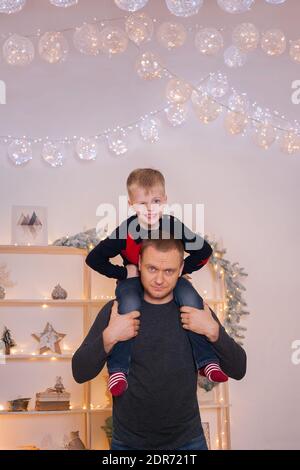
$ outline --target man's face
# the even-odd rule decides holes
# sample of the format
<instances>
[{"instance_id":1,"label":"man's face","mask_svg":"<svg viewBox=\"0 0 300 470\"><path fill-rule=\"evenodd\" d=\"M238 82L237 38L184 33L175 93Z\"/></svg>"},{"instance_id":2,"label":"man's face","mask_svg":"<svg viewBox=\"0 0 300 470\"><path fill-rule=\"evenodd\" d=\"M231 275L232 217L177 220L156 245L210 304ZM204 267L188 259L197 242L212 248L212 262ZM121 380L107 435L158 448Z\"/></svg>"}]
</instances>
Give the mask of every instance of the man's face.
<instances>
[{"instance_id":1,"label":"man's face","mask_svg":"<svg viewBox=\"0 0 300 470\"><path fill-rule=\"evenodd\" d=\"M130 198L128 202L132 206L136 213L138 217L140 225L147 226L150 228L156 226L158 222L162 215L164 206L167 200L163 187L159 186L155 186L147 191L143 188L134 185L130 192Z\"/></svg>"},{"instance_id":2,"label":"man's face","mask_svg":"<svg viewBox=\"0 0 300 470\"><path fill-rule=\"evenodd\" d=\"M183 262L179 252L175 248L165 252L158 251L157 249L152 246L148 246L144 251L142 256L139 261L140 277L145 291L148 295L150 297L157 300L162 300L168 296L172 292L183 269Z\"/></svg>"}]
</instances>

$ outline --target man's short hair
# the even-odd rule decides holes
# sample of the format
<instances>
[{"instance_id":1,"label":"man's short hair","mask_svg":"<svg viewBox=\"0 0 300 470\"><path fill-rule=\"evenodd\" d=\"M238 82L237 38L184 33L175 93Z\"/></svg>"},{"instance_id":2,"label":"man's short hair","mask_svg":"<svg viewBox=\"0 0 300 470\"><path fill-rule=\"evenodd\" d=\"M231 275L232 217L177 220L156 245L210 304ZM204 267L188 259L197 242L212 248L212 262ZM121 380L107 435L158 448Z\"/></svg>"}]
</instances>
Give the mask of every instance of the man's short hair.
<instances>
[{"instance_id":1,"label":"man's short hair","mask_svg":"<svg viewBox=\"0 0 300 470\"><path fill-rule=\"evenodd\" d=\"M132 171L129 175L127 179L127 189L129 196L133 186L137 186L142 188L148 191L152 188L158 185L162 187L165 193L165 180L163 174L158 170L150 168L140 168Z\"/></svg>"},{"instance_id":2,"label":"man's short hair","mask_svg":"<svg viewBox=\"0 0 300 470\"><path fill-rule=\"evenodd\" d=\"M180 255L182 262L184 258L184 247L182 242L180 239L176 239L168 234L165 234L161 231L158 238L154 238L144 239L142 242L140 253L142 259L143 254L147 247L151 246L161 252L166 252L171 250L176 249Z\"/></svg>"}]
</instances>

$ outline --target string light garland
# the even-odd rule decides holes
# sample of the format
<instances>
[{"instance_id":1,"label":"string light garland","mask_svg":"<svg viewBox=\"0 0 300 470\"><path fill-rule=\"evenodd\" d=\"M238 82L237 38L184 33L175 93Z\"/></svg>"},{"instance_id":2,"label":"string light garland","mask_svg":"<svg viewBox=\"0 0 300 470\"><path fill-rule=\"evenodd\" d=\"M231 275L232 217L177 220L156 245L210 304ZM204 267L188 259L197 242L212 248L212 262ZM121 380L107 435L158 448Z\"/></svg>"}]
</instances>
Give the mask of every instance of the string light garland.
<instances>
[{"instance_id":1,"label":"string light garland","mask_svg":"<svg viewBox=\"0 0 300 470\"><path fill-rule=\"evenodd\" d=\"M190 17L198 14L204 3L204 0L165 0L165 3L168 9L173 15L183 17ZM244 13L250 10L255 3L255 0L217 0L217 5L226 12L231 14ZM144 8L147 4L149 0L114 0L115 5L122 10L130 12L138 11ZM26 6L26 0L0 0L0 13L12 14L20 11ZM49 0L50 4L59 7L67 8L78 4L78 0ZM264 0L270 4L277 5L285 3L286 0Z\"/></svg>"},{"instance_id":2,"label":"string light garland","mask_svg":"<svg viewBox=\"0 0 300 470\"><path fill-rule=\"evenodd\" d=\"M278 132L282 133L280 148L287 154L298 153L300 146L298 120L291 124L277 111L272 112L259 106L255 103L250 104L247 95L232 89L227 103L219 99L229 92L229 85L226 75L219 72L205 77L195 86L187 82L161 64L160 60L152 51L141 52L140 43L151 40L153 33L153 24L157 20L139 12L127 17L98 19L94 17L94 24L85 23L80 28L72 27L53 33L44 33L39 44L40 53L50 64L64 60L68 52L68 44L64 42L63 31L74 31L74 44L80 52L97 56L101 48L98 33L94 28L98 24L105 26L106 22L125 20L126 34L140 53L136 61L136 71L140 77L147 80L165 77L169 78L166 90L167 104L158 109L146 113L133 122L105 130L89 137L75 136L56 139L6 135L0 137L0 142L8 145L8 157L17 166L21 166L33 159L32 145L42 144L41 155L45 162L54 167L62 166L65 158L65 145L74 144L75 154L82 160L95 160L98 153L98 142L102 140L106 143L110 152L115 155L122 155L127 152L126 137L129 132L139 128L142 139L155 144L159 139L159 129L161 125L157 115L164 114L168 122L175 127L182 125L187 120L188 110L187 103L190 99L196 115L202 123L207 123L217 119L224 109L227 113L224 120L225 129L232 135L244 135L251 122L254 140L260 147L267 149L280 138ZM199 51L206 55L215 55L223 46L222 29L204 28L196 24L197 30L195 44ZM258 44L259 33L254 24L242 23L235 28L232 35L234 46L242 53L254 50ZM169 49L181 46L185 39L185 31L179 23L163 22L158 29L160 43ZM128 41L119 28L113 28L116 35L111 42L109 38L111 30L106 28L102 37L102 50L104 43L109 55L122 52L126 49ZM11 63L18 61L26 63L34 58L34 49L28 48L27 53L21 57L13 50ZM276 46L282 48L282 42L277 43L273 34L266 43L275 56ZM233 56L228 55L228 61L237 61L241 58L234 52ZM22 52L27 49L22 41L27 41L28 37L21 37ZM300 41L299 48L294 50L297 57L300 53ZM51 47L55 41L54 51Z\"/></svg>"}]
</instances>

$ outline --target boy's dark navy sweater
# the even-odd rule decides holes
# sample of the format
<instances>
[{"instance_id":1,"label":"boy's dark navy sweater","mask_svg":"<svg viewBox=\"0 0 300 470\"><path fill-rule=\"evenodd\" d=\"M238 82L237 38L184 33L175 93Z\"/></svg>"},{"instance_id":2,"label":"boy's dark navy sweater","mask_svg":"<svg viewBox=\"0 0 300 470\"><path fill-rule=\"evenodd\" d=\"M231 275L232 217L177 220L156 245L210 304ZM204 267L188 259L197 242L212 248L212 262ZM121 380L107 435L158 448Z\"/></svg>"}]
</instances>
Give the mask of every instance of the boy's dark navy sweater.
<instances>
[{"instance_id":1,"label":"boy's dark navy sweater","mask_svg":"<svg viewBox=\"0 0 300 470\"><path fill-rule=\"evenodd\" d=\"M202 428L196 394L197 384L197 371L195 366L191 347L186 330L182 328L178 306L173 300L164 304L152 304L144 300L142 304L139 333L133 340L130 371L128 377L128 389L120 397L114 397L113 406L113 424L115 437L134 449L154 449L173 450L187 443L202 432ZM108 356L104 350L103 333L109 322L112 302L111 300L100 311L86 338L74 355L72 361L73 376L77 382L82 383L94 378L102 371ZM220 360L220 366L227 375L238 380L244 376L246 371L246 352L226 332L220 324L219 338L212 345ZM211 311L214 318L219 322L215 314Z\"/></svg>"},{"instance_id":2,"label":"boy's dark navy sweater","mask_svg":"<svg viewBox=\"0 0 300 470\"><path fill-rule=\"evenodd\" d=\"M126 220L118 227L113 232L110 236L100 242L96 247L91 250L86 259L87 265L96 271L108 277L122 280L127 278L127 273L126 264L133 264L138 265L139 253L143 239L149 239L154 234L149 230L145 230L138 224L138 220L136 214ZM163 215L159 223L159 230L169 233L175 238L181 239L184 246L184 250L190 255L185 258L182 275L194 272L202 268L207 262L212 252L211 246L199 235L194 233L189 229L178 219L171 215ZM123 266L119 266L110 262L110 259L119 255L123 258Z\"/></svg>"}]
</instances>

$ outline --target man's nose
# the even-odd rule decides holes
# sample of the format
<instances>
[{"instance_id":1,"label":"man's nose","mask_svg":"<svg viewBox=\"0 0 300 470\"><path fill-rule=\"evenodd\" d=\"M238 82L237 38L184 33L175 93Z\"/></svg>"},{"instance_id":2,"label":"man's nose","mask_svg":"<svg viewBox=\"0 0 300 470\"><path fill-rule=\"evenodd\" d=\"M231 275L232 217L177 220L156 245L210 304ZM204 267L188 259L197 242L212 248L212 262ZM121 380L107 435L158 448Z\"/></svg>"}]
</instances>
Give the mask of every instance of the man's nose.
<instances>
[{"instance_id":1,"label":"man's nose","mask_svg":"<svg viewBox=\"0 0 300 470\"><path fill-rule=\"evenodd\" d=\"M158 272L156 275L155 282L158 284L162 284L164 280L163 278L163 274L162 272Z\"/></svg>"}]
</instances>

